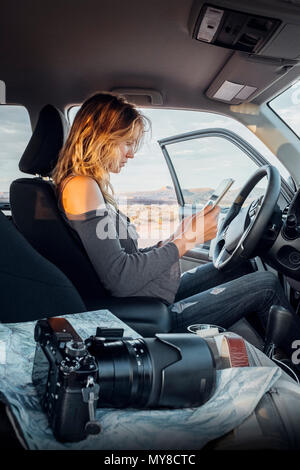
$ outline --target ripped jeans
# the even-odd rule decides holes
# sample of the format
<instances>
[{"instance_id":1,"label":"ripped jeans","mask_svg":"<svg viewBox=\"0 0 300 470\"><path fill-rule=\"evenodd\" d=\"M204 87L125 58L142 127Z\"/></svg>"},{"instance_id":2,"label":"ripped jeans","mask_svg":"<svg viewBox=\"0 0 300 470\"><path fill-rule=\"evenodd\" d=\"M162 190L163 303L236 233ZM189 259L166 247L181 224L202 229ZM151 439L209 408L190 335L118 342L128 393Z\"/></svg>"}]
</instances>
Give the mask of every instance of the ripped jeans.
<instances>
[{"instance_id":1,"label":"ripped jeans","mask_svg":"<svg viewBox=\"0 0 300 470\"><path fill-rule=\"evenodd\" d=\"M233 271L225 273L219 271L210 263L193 269L182 274L181 281L173 304L168 307L172 318L172 332L186 332L189 325L197 323L208 323L228 328L243 317L252 314L257 314L262 325L265 329L270 306L274 304L279 304L291 310L282 288L276 276L270 272L253 271L250 261Z\"/></svg>"}]
</instances>

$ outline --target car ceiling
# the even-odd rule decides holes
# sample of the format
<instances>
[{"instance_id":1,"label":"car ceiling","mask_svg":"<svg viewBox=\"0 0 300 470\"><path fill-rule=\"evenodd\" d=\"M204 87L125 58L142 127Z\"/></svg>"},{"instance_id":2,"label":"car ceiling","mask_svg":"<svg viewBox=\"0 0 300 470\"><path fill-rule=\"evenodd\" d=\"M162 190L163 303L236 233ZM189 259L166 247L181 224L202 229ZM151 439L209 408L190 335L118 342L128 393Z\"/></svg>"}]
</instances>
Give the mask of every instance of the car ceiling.
<instances>
[{"instance_id":1,"label":"car ceiling","mask_svg":"<svg viewBox=\"0 0 300 470\"><path fill-rule=\"evenodd\" d=\"M1 3L0 28L1 47L0 52L1 78L6 84L6 102L25 104L33 113L49 102L61 108L66 105L80 102L96 90L110 90L121 87L150 88L161 92L164 106L168 107L198 109L225 112L229 105L208 99L205 95L205 91L234 52L228 49L196 41L191 35L191 16L204 2L193 0L11 0ZM298 17L300 29L300 2L296 0L251 1L251 9L262 7L266 13L272 4L272 16L280 17L283 11L291 17ZM297 66L256 98L257 103L267 100L294 80L300 74ZM241 2L231 0L226 2L239 8ZM217 5L221 2L217 0L211 3Z\"/></svg>"}]
</instances>

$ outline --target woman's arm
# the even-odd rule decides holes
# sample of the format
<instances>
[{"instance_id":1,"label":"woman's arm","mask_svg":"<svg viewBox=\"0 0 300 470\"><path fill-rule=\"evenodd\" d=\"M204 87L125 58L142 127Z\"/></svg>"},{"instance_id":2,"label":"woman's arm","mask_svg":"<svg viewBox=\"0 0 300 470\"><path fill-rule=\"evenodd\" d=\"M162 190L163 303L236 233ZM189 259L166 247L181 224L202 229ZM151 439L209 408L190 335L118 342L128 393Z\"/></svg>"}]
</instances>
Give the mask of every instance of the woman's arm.
<instances>
[{"instance_id":1,"label":"woman's arm","mask_svg":"<svg viewBox=\"0 0 300 470\"><path fill-rule=\"evenodd\" d=\"M215 238L217 231L217 222L220 209L218 206L211 210L209 205L202 210L181 220L176 230L168 239L159 241L156 245L140 250L145 252L150 250L155 247L160 247L171 242L175 243L179 251L180 257L187 251L193 248L196 244L204 242Z\"/></svg>"},{"instance_id":2,"label":"woman's arm","mask_svg":"<svg viewBox=\"0 0 300 470\"><path fill-rule=\"evenodd\" d=\"M167 243L167 241L161 241L160 239L160 241L153 245L148 247L140 248L139 249L140 252L145 253L151 251L152 249L161 247L162 245Z\"/></svg>"},{"instance_id":3,"label":"woman's arm","mask_svg":"<svg viewBox=\"0 0 300 470\"><path fill-rule=\"evenodd\" d=\"M85 213L92 210L96 210L102 208L105 203L102 193L98 184L93 178L86 176L78 175L69 180L63 189L62 198L61 198L63 207L68 218L72 220L72 216Z\"/></svg>"},{"instance_id":4,"label":"woman's arm","mask_svg":"<svg viewBox=\"0 0 300 470\"><path fill-rule=\"evenodd\" d=\"M220 210L218 206L211 210L209 205L202 210L190 216L184 218L179 225L176 231L167 239L165 241L159 242L161 246L171 242L175 243L178 249L180 258L182 257L186 251L191 250L196 245L215 238L217 231L217 223Z\"/></svg>"}]
</instances>

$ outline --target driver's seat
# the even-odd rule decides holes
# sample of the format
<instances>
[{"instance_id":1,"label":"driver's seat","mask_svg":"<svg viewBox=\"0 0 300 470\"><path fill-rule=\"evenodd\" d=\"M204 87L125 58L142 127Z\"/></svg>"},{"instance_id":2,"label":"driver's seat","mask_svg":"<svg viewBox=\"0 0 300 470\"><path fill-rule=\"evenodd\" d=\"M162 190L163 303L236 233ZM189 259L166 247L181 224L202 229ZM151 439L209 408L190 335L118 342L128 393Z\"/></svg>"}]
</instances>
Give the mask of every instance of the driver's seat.
<instances>
[{"instance_id":1,"label":"driver's seat","mask_svg":"<svg viewBox=\"0 0 300 470\"><path fill-rule=\"evenodd\" d=\"M139 297L123 298L112 297L104 288L97 275L79 239L75 238L69 227L63 219L58 209L54 185L49 178L57 160L59 151L63 144L68 131L68 124L62 113L52 105L47 105L41 110L36 127L19 163L20 170L25 173L39 176L32 178L21 178L16 180L11 184L10 193L10 201L13 221L18 229L34 248L42 255L58 267L69 278L80 294L88 310L95 310L107 308L138 332L144 336L152 336L157 332L168 332L171 328L170 315L166 305L157 299Z\"/></svg>"}]
</instances>

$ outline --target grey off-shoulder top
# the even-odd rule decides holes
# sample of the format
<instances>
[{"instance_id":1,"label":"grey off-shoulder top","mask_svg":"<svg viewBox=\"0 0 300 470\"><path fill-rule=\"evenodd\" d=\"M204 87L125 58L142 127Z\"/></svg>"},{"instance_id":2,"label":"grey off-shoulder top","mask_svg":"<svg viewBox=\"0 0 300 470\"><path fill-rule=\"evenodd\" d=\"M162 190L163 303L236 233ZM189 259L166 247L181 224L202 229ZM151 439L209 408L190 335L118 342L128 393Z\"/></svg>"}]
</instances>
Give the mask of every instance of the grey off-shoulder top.
<instances>
[{"instance_id":1,"label":"grey off-shoulder top","mask_svg":"<svg viewBox=\"0 0 300 470\"><path fill-rule=\"evenodd\" d=\"M77 233L96 272L105 288L114 296L121 297L146 296L160 299L169 304L173 303L180 281L179 253L176 245L172 241L162 246L155 245L144 249L138 249L138 235L134 226L125 215L103 200L101 205L98 209L77 215L66 214L59 195L58 200L58 206L62 215L71 228ZM67 181L61 189L60 195Z\"/></svg>"}]
</instances>

